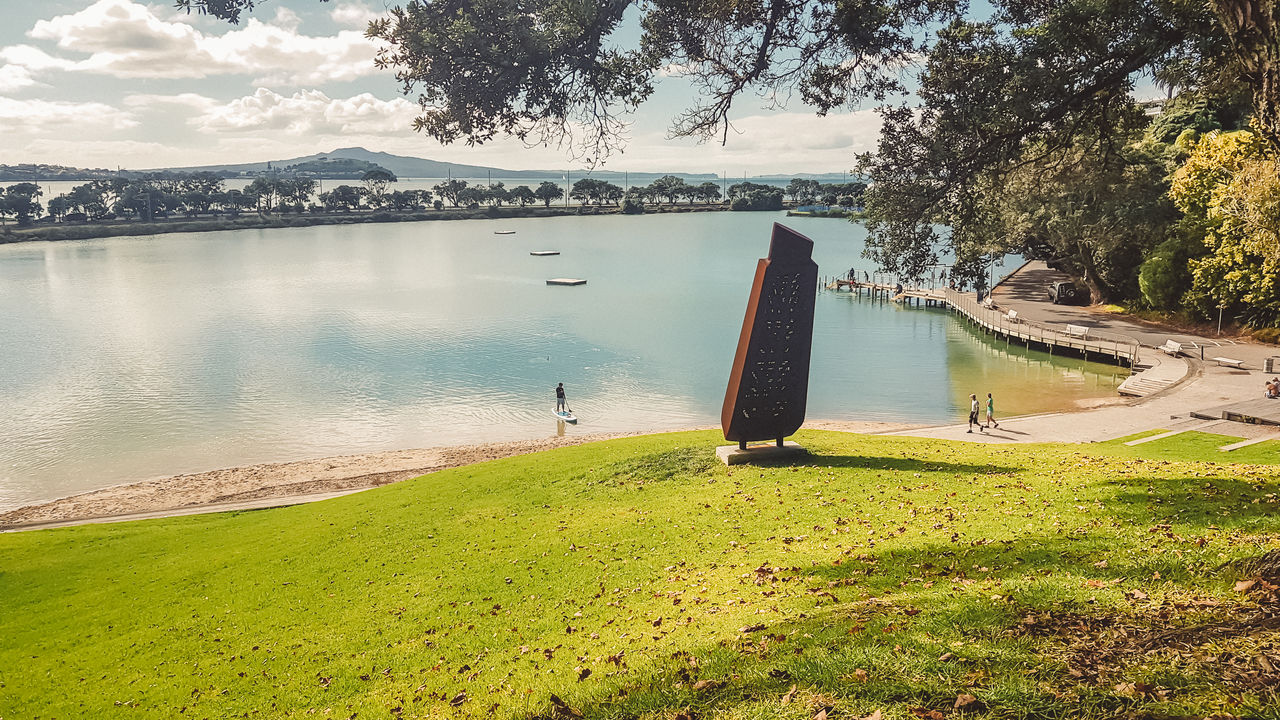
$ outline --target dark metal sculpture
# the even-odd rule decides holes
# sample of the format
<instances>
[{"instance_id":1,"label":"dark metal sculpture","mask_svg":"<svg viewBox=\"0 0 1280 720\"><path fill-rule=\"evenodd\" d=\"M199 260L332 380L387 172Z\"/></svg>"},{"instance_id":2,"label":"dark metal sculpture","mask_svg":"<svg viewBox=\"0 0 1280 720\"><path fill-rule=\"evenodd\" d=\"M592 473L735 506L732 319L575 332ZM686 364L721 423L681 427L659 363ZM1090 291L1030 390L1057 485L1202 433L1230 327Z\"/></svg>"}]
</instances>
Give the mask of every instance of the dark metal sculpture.
<instances>
[{"instance_id":1,"label":"dark metal sculpture","mask_svg":"<svg viewBox=\"0 0 1280 720\"><path fill-rule=\"evenodd\" d=\"M768 257L759 260L722 410L722 426L726 440L737 441L743 450L750 441L774 440L782 447L784 437L793 434L803 423L806 407L818 267L811 257L813 241L775 222Z\"/></svg>"}]
</instances>

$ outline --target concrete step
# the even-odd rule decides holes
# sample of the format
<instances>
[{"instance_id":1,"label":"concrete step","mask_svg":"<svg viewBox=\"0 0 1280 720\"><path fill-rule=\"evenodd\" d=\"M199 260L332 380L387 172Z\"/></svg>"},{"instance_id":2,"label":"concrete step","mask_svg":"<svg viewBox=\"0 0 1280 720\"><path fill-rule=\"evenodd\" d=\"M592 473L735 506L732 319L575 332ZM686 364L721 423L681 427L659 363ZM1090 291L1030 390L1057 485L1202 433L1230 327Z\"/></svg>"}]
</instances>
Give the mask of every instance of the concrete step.
<instances>
[{"instance_id":1,"label":"concrete step","mask_svg":"<svg viewBox=\"0 0 1280 720\"><path fill-rule=\"evenodd\" d=\"M1213 421L1198 424L1194 426L1177 429L1163 433L1142 438L1124 443L1127 446L1134 446L1175 436L1190 431L1202 431L1206 429L1220 424L1225 421Z\"/></svg>"},{"instance_id":2,"label":"concrete step","mask_svg":"<svg viewBox=\"0 0 1280 720\"><path fill-rule=\"evenodd\" d=\"M1264 436L1257 437L1219 447L1220 451L1229 452L1263 442L1269 440L1280 439L1280 435Z\"/></svg>"},{"instance_id":3,"label":"concrete step","mask_svg":"<svg viewBox=\"0 0 1280 720\"><path fill-rule=\"evenodd\" d=\"M1172 385L1176 381L1165 379L1145 378L1141 375L1134 375L1124 381L1117 389L1119 394L1137 397L1145 397L1160 391Z\"/></svg>"}]
</instances>

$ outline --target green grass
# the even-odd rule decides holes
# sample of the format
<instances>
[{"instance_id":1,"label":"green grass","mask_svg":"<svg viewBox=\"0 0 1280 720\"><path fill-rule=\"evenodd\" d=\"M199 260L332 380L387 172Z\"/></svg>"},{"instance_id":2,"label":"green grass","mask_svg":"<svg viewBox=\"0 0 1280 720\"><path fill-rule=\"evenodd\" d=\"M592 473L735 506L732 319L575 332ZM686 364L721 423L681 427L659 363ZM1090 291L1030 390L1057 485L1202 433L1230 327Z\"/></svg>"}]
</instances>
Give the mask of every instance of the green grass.
<instances>
[{"instance_id":1,"label":"green grass","mask_svg":"<svg viewBox=\"0 0 1280 720\"><path fill-rule=\"evenodd\" d=\"M0 717L557 717L552 695L590 718L762 718L863 717L878 709L889 719L954 713L957 696L973 695L968 711L997 717L1280 716L1275 684L1251 684L1241 664L1276 656L1277 631L1243 632L1257 599L1234 591L1234 562L1280 548L1280 455L1273 447L1250 456L1270 464L1226 464L1213 439L1182 434L1183 454L1159 441L1138 446L995 446L812 431L796 437L814 453L799 465L722 467L711 454L719 434L700 432L627 438L459 468L339 499L289 508L0 535ZM1130 645L1180 626L1211 628L1202 642L1138 653Z\"/></svg>"},{"instance_id":2,"label":"green grass","mask_svg":"<svg viewBox=\"0 0 1280 720\"><path fill-rule=\"evenodd\" d=\"M1125 446L1124 442L1168 432L1164 430L1151 430L1092 446L1090 452L1119 457L1141 458L1198 462L1239 464L1274 463L1280 459L1280 442L1269 440L1225 453L1219 448L1241 441L1239 437L1199 432L1189 432L1132 446Z\"/></svg>"}]
</instances>

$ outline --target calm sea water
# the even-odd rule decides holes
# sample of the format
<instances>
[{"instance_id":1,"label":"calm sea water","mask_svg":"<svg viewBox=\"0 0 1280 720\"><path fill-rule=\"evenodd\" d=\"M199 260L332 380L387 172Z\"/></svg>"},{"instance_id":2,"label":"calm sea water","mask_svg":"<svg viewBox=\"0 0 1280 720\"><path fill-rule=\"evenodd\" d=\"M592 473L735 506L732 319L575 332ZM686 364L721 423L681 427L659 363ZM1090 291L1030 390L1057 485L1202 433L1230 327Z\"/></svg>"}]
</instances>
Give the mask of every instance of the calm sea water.
<instances>
[{"instance_id":1,"label":"calm sea water","mask_svg":"<svg viewBox=\"0 0 1280 720\"><path fill-rule=\"evenodd\" d=\"M785 218L768 212L406 223L189 234L0 246L0 472L0 509L137 479L251 463L378 450L548 436L560 431L552 414L554 384L564 382L580 424L569 433L657 429L716 423L756 261L766 253L771 222L783 220L816 241L815 257L824 276L861 266L862 228L839 220ZM994 391L1002 414L1060 409L1084 398L1113 395L1123 370L993 344L944 311L902 308L825 292L818 297L808 418L941 422L962 420L968 393ZM546 278L586 277L585 287L549 287ZM561 256L532 257L530 250L559 249Z\"/></svg>"}]
</instances>

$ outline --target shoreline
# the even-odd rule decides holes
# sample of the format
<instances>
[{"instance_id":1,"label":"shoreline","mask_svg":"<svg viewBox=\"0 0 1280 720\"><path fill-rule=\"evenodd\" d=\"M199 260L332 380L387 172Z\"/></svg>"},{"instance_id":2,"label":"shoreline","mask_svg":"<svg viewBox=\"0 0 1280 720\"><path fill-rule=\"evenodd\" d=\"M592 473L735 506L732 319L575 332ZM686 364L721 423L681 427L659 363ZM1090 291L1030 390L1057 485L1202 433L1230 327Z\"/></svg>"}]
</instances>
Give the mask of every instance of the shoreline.
<instances>
[{"instance_id":1,"label":"shoreline","mask_svg":"<svg viewBox=\"0 0 1280 720\"><path fill-rule=\"evenodd\" d=\"M369 489L453 467L555 448L630 436L706 428L685 428L592 434L465 445L385 451L298 461L262 463L127 483L0 512L0 532L94 522L110 522L151 517L251 509L303 503ZM1203 363L1178 359L1183 368L1176 381L1160 391L1138 398L1109 398L1070 410L1006 419L1033 432L1012 431L1022 438L985 435L981 441L1026 441L1031 439L1088 442L1098 438L1081 436L1080 414L1090 414L1095 419L1108 418L1099 432L1112 438L1141 429L1135 425L1167 425L1188 409L1185 405L1221 403L1223 391L1243 397L1252 378L1204 367ZM932 425L898 422L811 420L803 428L874 434L905 434L966 440L980 439L957 434L964 425ZM1041 304L1020 296L1005 284L1033 264L1028 262L1002 280L1002 301L1019 306L1021 312ZM1061 306L1046 306L1043 311L1055 317L1067 314ZM1250 356L1268 352L1264 347L1251 347ZM1150 348L1156 342L1151 338L1142 338ZM1235 345L1233 353L1247 346Z\"/></svg>"},{"instance_id":2,"label":"shoreline","mask_svg":"<svg viewBox=\"0 0 1280 720\"><path fill-rule=\"evenodd\" d=\"M41 529L94 522L112 522L155 517L266 508L309 502L379 487L445 469L539 451L632 436L713 428L700 427L662 430L588 434L490 443L384 451L293 461L254 464L125 483L0 512L0 532ZM868 433L901 431L925 426L907 423L834 421L807 422L804 428Z\"/></svg>"},{"instance_id":3,"label":"shoreline","mask_svg":"<svg viewBox=\"0 0 1280 720\"><path fill-rule=\"evenodd\" d=\"M346 213L298 214L244 214L234 218L175 218L157 222L117 221L38 225L0 228L0 245L29 242L104 239L120 237L139 237L179 233L291 228L334 225L470 220L502 220L532 218L625 215L618 206L574 205L575 206L459 208L395 211L382 210ZM645 215L699 212L731 212L731 208L725 203L645 206Z\"/></svg>"}]
</instances>

